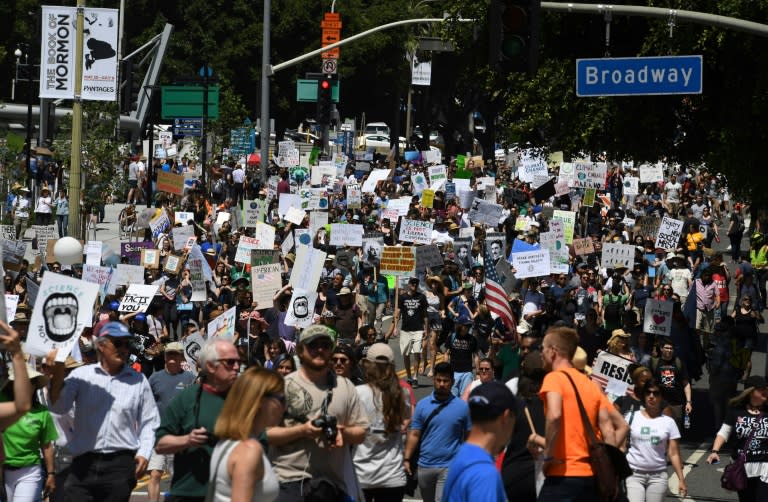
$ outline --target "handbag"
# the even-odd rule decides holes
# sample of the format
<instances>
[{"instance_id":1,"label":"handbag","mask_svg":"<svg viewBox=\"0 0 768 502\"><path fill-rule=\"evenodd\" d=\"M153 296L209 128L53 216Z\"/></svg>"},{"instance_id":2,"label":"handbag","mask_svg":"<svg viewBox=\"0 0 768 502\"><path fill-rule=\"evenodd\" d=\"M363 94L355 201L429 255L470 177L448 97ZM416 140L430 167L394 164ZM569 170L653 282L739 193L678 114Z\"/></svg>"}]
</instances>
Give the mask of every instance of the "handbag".
<instances>
[{"instance_id":1,"label":"handbag","mask_svg":"<svg viewBox=\"0 0 768 502\"><path fill-rule=\"evenodd\" d=\"M748 445L756 433L757 427L754 427L745 441L743 447L739 452L735 460L730 464L725 467L721 480L721 487L730 491L741 491L746 489L748 480L745 468L746 458L746 450ZM761 412L757 418L758 422L763 417Z\"/></svg>"},{"instance_id":2,"label":"handbag","mask_svg":"<svg viewBox=\"0 0 768 502\"><path fill-rule=\"evenodd\" d=\"M585 430L588 434L588 442L590 457L590 463L592 468L599 501L604 502L612 502L617 500L621 494L621 484L623 480L630 476L632 472L625 455L619 448L598 440L587 414L575 383L569 374L563 371L573 386Z\"/></svg>"},{"instance_id":3,"label":"handbag","mask_svg":"<svg viewBox=\"0 0 768 502\"><path fill-rule=\"evenodd\" d=\"M420 449L428 428L433 418L453 400L453 397L442 403L433 410L424 423L417 445L414 449L409 459L411 470L411 475L406 474L406 482L405 493L410 496L413 496L418 485L418 461L420 454Z\"/></svg>"}]
</instances>

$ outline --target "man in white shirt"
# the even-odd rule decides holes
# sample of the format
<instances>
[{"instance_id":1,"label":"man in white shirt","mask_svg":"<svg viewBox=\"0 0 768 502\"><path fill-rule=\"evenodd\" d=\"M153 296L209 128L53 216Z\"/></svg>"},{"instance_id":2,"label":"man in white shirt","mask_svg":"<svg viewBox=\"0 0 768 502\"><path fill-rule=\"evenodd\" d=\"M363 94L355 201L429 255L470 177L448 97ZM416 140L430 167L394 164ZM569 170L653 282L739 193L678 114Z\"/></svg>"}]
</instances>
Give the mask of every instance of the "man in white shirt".
<instances>
[{"instance_id":1,"label":"man in white shirt","mask_svg":"<svg viewBox=\"0 0 768 502\"><path fill-rule=\"evenodd\" d=\"M669 181L664 185L664 202L671 215L676 218L679 214L680 196L682 189L682 185L678 182L675 174L672 174Z\"/></svg>"},{"instance_id":2,"label":"man in white shirt","mask_svg":"<svg viewBox=\"0 0 768 502\"><path fill-rule=\"evenodd\" d=\"M234 197L236 205L240 205L243 199L244 184L246 176L242 164L238 163L235 168L232 172L232 176L234 184Z\"/></svg>"}]
</instances>

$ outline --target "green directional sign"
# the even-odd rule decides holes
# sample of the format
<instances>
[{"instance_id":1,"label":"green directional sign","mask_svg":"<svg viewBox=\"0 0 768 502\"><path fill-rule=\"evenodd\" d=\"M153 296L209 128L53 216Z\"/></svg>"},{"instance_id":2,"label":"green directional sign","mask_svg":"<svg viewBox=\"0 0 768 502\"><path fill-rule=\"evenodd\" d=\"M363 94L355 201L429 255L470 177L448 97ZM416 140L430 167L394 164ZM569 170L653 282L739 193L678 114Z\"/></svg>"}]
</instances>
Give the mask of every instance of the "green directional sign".
<instances>
[{"instance_id":1,"label":"green directional sign","mask_svg":"<svg viewBox=\"0 0 768 502\"><path fill-rule=\"evenodd\" d=\"M296 102L317 102L317 91L318 79L297 79L297 89ZM340 83L337 79L332 82L332 102L339 103Z\"/></svg>"},{"instance_id":2,"label":"green directional sign","mask_svg":"<svg viewBox=\"0 0 768 502\"><path fill-rule=\"evenodd\" d=\"M203 105L205 88L202 86L161 86L161 118L168 119L188 117L198 118L204 116ZM207 115L209 119L217 119L219 115L219 85L208 85L208 111Z\"/></svg>"}]
</instances>

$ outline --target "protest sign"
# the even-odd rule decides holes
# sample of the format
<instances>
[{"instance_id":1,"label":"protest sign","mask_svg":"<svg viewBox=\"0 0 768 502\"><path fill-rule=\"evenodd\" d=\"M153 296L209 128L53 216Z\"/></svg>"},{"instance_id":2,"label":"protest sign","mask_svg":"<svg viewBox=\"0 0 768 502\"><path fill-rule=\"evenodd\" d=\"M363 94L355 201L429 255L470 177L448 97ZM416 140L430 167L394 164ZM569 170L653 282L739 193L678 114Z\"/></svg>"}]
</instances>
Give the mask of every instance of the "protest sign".
<instances>
[{"instance_id":1,"label":"protest sign","mask_svg":"<svg viewBox=\"0 0 768 502\"><path fill-rule=\"evenodd\" d=\"M160 262L160 251L156 249L141 249L141 256L139 265L149 269L158 269Z\"/></svg>"},{"instance_id":2,"label":"protest sign","mask_svg":"<svg viewBox=\"0 0 768 502\"><path fill-rule=\"evenodd\" d=\"M635 219L625 216L622 220L621 224L622 223L629 229L630 229L634 228L635 224Z\"/></svg>"},{"instance_id":3,"label":"protest sign","mask_svg":"<svg viewBox=\"0 0 768 502\"><path fill-rule=\"evenodd\" d=\"M422 207L428 208L432 208L434 203L435 191L432 189L423 189L421 196L421 203Z\"/></svg>"},{"instance_id":4,"label":"protest sign","mask_svg":"<svg viewBox=\"0 0 768 502\"><path fill-rule=\"evenodd\" d=\"M682 232L683 222L669 217L665 215L662 220L658 231L655 246L656 248L669 249L673 249L677 248Z\"/></svg>"},{"instance_id":5,"label":"protest sign","mask_svg":"<svg viewBox=\"0 0 768 502\"><path fill-rule=\"evenodd\" d=\"M555 191L555 196L560 196L569 194L570 190L569 184L567 180L562 181L558 180L554 185Z\"/></svg>"},{"instance_id":6,"label":"protest sign","mask_svg":"<svg viewBox=\"0 0 768 502\"><path fill-rule=\"evenodd\" d=\"M166 258L163 269L168 274L172 274L176 275L179 274L183 265L183 261L182 257L175 255L168 255Z\"/></svg>"},{"instance_id":7,"label":"protest sign","mask_svg":"<svg viewBox=\"0 0 768 502\"><path fill-rule=\"evenodd\" d=\"M101 265L102 249L102 241L88 241L86 245L85 250L86 259L85 263L95 265Z\"/></svg>"},{"instance_id":8,"label":"protest sign","mask_svg":"<svg viewBox=\"0 0 768 502\"><path fill-rule=\"evenodd\" d=\"M672 321L674 302L670 301L661 301L654 299L648 299L644 311L643 328L643 332L657 336L671 336Z\"/></svg>"},{"instance_id":9,"label":"protest sign","mask_svg":"<svg viewBox=\"0 0 768 502\"><path fill-rule=\"evenodd\" d=\"M291 272L290 283L293 287L309 291L315 291L319 282L320 276L327 254L321 250L306 246L299 246L297 250L294 266Z\"/></svg>"},{"instance_id":10,"label":"protest sign","mask_svg":"<svg viewBox=\"0 0 768 502\"><path fill-rule=\"evenodd\" d=\"M604 188L607 168L606 163L574 162L574 174L572 186L578 188L591 188L600 189Z\"/></svg>"},{"instance_id":11,"label":"protest sign","mask_svg":"<svg viewBox=\"0 0 768 502\"><path fill-rule=\"evenodd\" d=\"M166 213L164 209L159 209L155 214L149 221L149 226L152 234L152 238L155 239L162 233L166 233L171 227L171 222Z\"/></svg>"},{"instance_id":12,"label":"protest sign","mask_svg":"<svg viewBox=\"0 0 768 502\"><path fill-rule=\"evenodd\" d=\"M384 246L383 233L379 232L370 232L363 235L363 240L362 247L364 260L370 263L378 263Z\"/></svg>"},{"instance_id":13,"label":"protest sign","mask_svg":"<svg viewBox=\"0 0 768 502\"><path fill-rule=\"evenodd\" d=\"M236 307L232 307L209 322L207 326L207 332L208 340L218 339L231 340L233 339L235 331L236 317Z\"/></svg>"},{"instance_id":14,"label":"protest sign","mask_svg":"<svg viewBox=\"0 0 768 502\"><path fill-rule=\"evenodd\" d=\"M37 249L45 256L51 253L47 253L48 246L48 242L58 240L58 232L55 226L51 225L33 225L32 227L34 230L37 243ZM79 263L83 262L81 258L78 262Z\"/></svg>"},{"instance_id":15,"label":"protest sign","mask_svg":"<svg viewBox=\"0 0 768 502\"><path fill-rule=\"evenodd\" d=\"M572 245L575 255L585 255L590 254L595 252L594 248L593 243L591 238L588 237L586 238L573 239Z\"/></svg>"},{"instance_id":16,"label":"protest sign","mask_svg":"<svg viewBox=\"0 0 768 502\"><path fill-rule=\"evenodd\" d=\"M538 251L532 251L516 253L512 254L512 264L515 270L515 274L516 278L521 279L531 277L535 277L546 276L550 274L550 258L548 250L543 249Z\"/></svg>"},{"instance_id":17,"label":"protest sign","mask_svg":"<svg viewBox=\"0 0 768 502\"><path fill-rule=\"evenodd\" d=\"M472 190L463 190L458 192L459 205L461 209L468 209L472 206L472 202L476 199L477 192Z\"/></svg>"},{"instance_id":18,"label":"protest sign","mask_svg":"<svg viewBox=\"0 0 768 502\"><path fill-rule=\"evenodd\" d=\"M246 200L243 204L243 226L250 228L256 227L258 222L263 222L265 216L268 203L267 200L256 199L252 200Z\"/></svg>"},{"instance_id":19,"label":"protest sign","mask_svg":"<svg viewBox=\"0 0 768 502\"><path fill-rule=\"evenodd\" d=\"M334 223L330 225L330 245L335 246L347 246L358 247L362 246L362 241L364 228L363 225L357 224L340 224Z\"/></svg>"},{"instance_id":20,"label":"protest sign","mask_svg":"<svg viewBox=\"0 0 768 502\"><path fill-rule=\"evenodd\" d=\"M575 171L574 164L570 162L564 162L560 164L558 175L558 183L566 183L570 186L573 182L575 175Z\"/></svg>"},{"instance_id":21,"label":"protest sign","mask_svg":"<svg viewBox=\"0 0 768 502\"><path fill-rule=\"evenodd\" d=\"M206 342L199 331L195 331L181 340L183 340L184 354L186 362L193 368L197 367L198 361L199 353Z\"/></svg>"},{"instance_id":22,"label":"protest sign","mask_svg":"<svg viewBox=\"0 0 768 502\"><path fill-rule=\"evenodd\" d=\"M594 205L596 194L596 189L591 187L585 189L584 196L582 201L583 205L587 207L591 207Z\"/></svg>"},{"instance_id":23,"label":"protest sign","mask_svg":"<svg viewBox=\"0 0 768 502\"><path fill-rule=\"evenodd\" d=\"M134 283L139 284L144 284L144 267L124 264L118 264L109 285L115 284L116 285L125 285Z\"/></svg>"},{"instance_id":24,"label":"protest sign","mask_svg":"<svg viewBox=\"0 0 768 502\"><path fill-rule=\"evenodd\" d=\"M623 183L623 189L624 195L629 196L634 196L638 195L639 191L639 178L635 177L625 177Z\"/></svg>"},{"instance_id":25,"label":"protest sign","mask_svg":"<svg viewBox=\"0 0 768 502\"><path fill-rule=\"evenodd\" d=\"M318 186L327 186L335 177L336 173L336 169L332 162L328 161L329 162L322 162L318 165L312 166L310 180L311 185Z\"/></svg>"},{"instance_id":26,"label":"protest sign","mask_svg":"<svg viewBox=\"0 0 768 502\"><path fill-rule=\"evenodd\" d=\"M425 189L429 187L426 177L423 173L417 172L411 176L412 188L412 193L415 195L420 195L423 191Z\"/></svg>"},{"instance_id":27,"label":"protest sign","mask_svg":"<svg viewBox=\"0 0 768 502\"><path fill-rule=\"evenodd\" d=\"M251 260L250 265L255 266L270 264L279 263L280 259L279 255L279 251L275 250L255 249L251 251Z\"/></svg>"},{"instance_id":28,"label":"protest sign","mask_svg":"<svg viewBox=\"0 0 768 502\"><path fill-rule=\"evenodd\" d=\"M492 228L494 228L499 225L503 209L501 205L478 198L475 198L472 202L469 209L468 215L471 222L476 224L478 223L487 225Z\"/></svg>"},{"instance_id":29,"label":"protest sign","mask_svg":"<svg viewBox=\"0 0 768 502\"><path fill-rule=\"evenodd\" d=\"M384 246L382 252L380 263L380 274L397 276L408 275L413 275L415 272L416 261L414 247L408 246Z\"/></svg>"},{"instance_id":30,"label":"protest sign","mask_svg":"<svg viewBox=\"0 0 768 502\"><path fill-rule=\"evenodd\" d=\"M286 213L284 217L285 220L292 223L296 225L301 225L306 214L306 213L303 209L294 207L290 207Z\"/></svg>"},{"instance_id":31,"label":"protest sign","mask_svg":"<svg viewBox=\"0 0 768 502\"><path fill-rule=\"evenodd\" d=\"M639 183L656 183L663 182L664 179L662 166L660 164L652 165L647 164L643 164L639 166Z\"/></svg>"},{"instance_id":32,"label":"protest sign","mask_svg":"<svg viewBox=\"0 0 768 502\"><path fill-rule=\"evenodd\" d=\"M399 239L402 242L407 242L419 244L430 244L432 241L432 235L433 223L429 221L415 220L404 219L401 222L400 226Z\"/></svg>"},{"instance_id":33,"label":"protest sign","mask_svg":"<svg viewBox=\"0 0 768 502\"><path fill-rule=\"evenodd\" d=\"M314 307L317 299L317 292L314 290L305 290L301 288L294 288L286 313L284 324L300 328L305 328L311 325L313 320Z\"/></svg>"},{"instance_id":34,"label":"protest sign","mask_svg":"<svg viewBox=\"0 0 768 502\"><path fill-rule=\"evenodd\" d=\"M115 272L111 267L100 266L87 264L83 264L82 280L88 282L97 284L106 290L106 288L110 283Z\"/></svg>"},{"instance_id":35,"label":"protest sign","mask_svg":"<svg viewBox=\"0 0 768 502\"><path fill-rule=\"evenodd\" d=\"M141 260L141 249L155 249L155 244L151 241L142 241L140 242L135 242L121 243L121 256L127 258L128 264L135 265L139 265Z\"/></svg>"},{"instance_id":36,"label":"protest sign","mask_svg":"<svg viewBox=\"0 0 768 502\"><path fill-rule=\"evenodd\" d=\"M485 185L483 193L483 199L492 203L496 203L499 189L494 185Z\"/></svg>"},{"instance_id":37,"label":"protest sign","mask_svg":"<svg viewBox=\"0 0 768 502\"><path fill-rule=\"evenodd\" d=\"M373 193L375 189L378 182L386 180L390 175L391 169L374 169L369 173L368 177L365 181L362 186L362 193Z\"/></svg>"},{"instance_id":38,"label":"protest sign","mask_svg":"<svg viewBox=\"0 0 768 502\"><path fill-rule=\"evenodd\" d=\"M19 299L19 295L9 294L6 293L4 296L4 303L5 301L4 309L5 317L4 322L8 323L13 321L17 310Z\"/></svg>"},{"instance_id":39,"label":"protest sign","mask_svg":"<svg viewBox=\"0 0 768 502\"><path fill-rule=\"evenodd\" d=\"M406 216L410 208L411 198L407 197L402 197L404 198L390 199L387 203L387 210L391 210L396 209L398 212L398 216Z\"/></svg>"},{"instance_id":40,"label":"protest sign","mask_svg":"<svg viewBox=\"0 0 768 502\"><path fill-rule=\"evenodd\" d=\"M310 215L310 221L309 225L310 241L311 241L320 229L325 227L329 222L329 214L326 212L313 211L309 213ZM299 241L298 237L295 238Z\"/></svg>"},{"instance_id":41,"label":"protest sign","mask_svg":"<svg viewBox=\"0 0 768 502\"><path fill-rule=\"evenodd\" d=\"M194 212L178 212L178 211L174 213L174 223L181 223L185 225L191 220L194 221Z\"/></svg>"},{"instance_id":42,"label":"protest sign","mask_svg":"<svg viewBox=\"0 0 768 502\"><path fill-rule=\"evenodd\" d=\"M526 156L521 161L521 163L518 169L518 176L523 182L532 183L537 175L545 177L547 176L547 162L543 159Z\"/></svg>"},{"instance_id":43,"label":"protest sign","mask_svg":"<svg viewBox=\"0 0 768 502\"><path fill-rule=\"evenodd\" d=\"M576 213L572 211L554 210L552 218L562 221L563 225L563 230L566 243L570 245L573 241L573 237L574 229L576 218Z\"/></svg>"},{"instance_id":44,"label":"protest sign","mask_svg":"<svg viewBox=\"0 0 768 502\"><path fill-rule=\"evenodd\" d=\"M434 189L438 186L447 182L447 171L445 165L437 165L429 166L428 171L430 182L430 186Z\"/></svg>"},{"instance_id":45,"label":"protest sign","mask_svg":"<svg viewBox=\"0 0 768 502\"><path fill-rule=\"evenodd\" d=\"M415 248L416 269L422 271L428 268L438 268L444 266L444 260L440 251L437 245L429 244L431 245L417 246Z\"/></svg>"},{"instance_id":46,"label":"protest sign","mask_svg":"<svg viewBox=\"0 0 768 502\"><path fill-rule=\"evenodd\" d=\"M630 268L634 265L635 247L631 245L620 244L616 243L604 243L602 248L601 261L602 266L606 268L618 268L622 267L626 268Z\"/></svg>"},{"instance_id":47,"label":"protest sign","mask_svg":"<svg viewBox=\"0 0 768 502\"><path fill-rule=\"evenodd\" d=\"M190 252L190 256L187 261L187 265L190 273L189 277L192 288L192 293L189 301L206 301L207 297L206 281L203 262L206 261L201 257L194 256L194 258Z\"/></svg>"},{"instance_id":48,"label":"protest sign","mask_svg":"<svg viewBox=\"0 0 768 502\"><path fill-rule=\"evenodd\" d=\"M446 182L445 189L445 196L446 202L451 201L456 199L456 184L453 182Z\"/></svg>"},{"instance_id":49,"label":"protest sign","mask_svg":"<svg viewBox=\"0 0 768 502\"><path fill-rule=\"evenodd\" d=\"M170 230L172 231L173 247L175 251L181 251L185 246L189 237L194 237L194 227L187 225L183 225L178 227L174 227Z\"/></svg>"},{"instance_id":50,"label":"protest sign","mask_svg":"<svg viewBox=\"0 0 768 502\"><path fill-rule=\"evenodd\" d=\"M273 249L275 240L275 234L276 230L273 226L260 222L259 221L254 232L254 238L256 241L256 249Z\"/></svg>"},{"instance_id":51,"label":"protest sign","mask_svg":"<svg viewBox=\"0 0 768 502\"><path fill-rule=\"evenodd\" d=\"M615 395L623 395L628 390L634 389L633 383L631 377L631 369L637 364L630 360L604 350L598 353L592 365L592 370L591 379L600 384L605 391Z\"/></svg>"},{"instance_id":52,"label":"protest sign","mask_svg":"<svg viewBox=\"0 0 768 502\"><path fill-rule=\"evenodd\" d=\"M45 273L36 297L24 349L27 354L44 357L52 350L58 349L57 360L64 361L78 341L84 327L91 325L94 303L98 293L99 285L56 273Z\"/></svg>"},{"instance_id":53,"label":"protest sign","mask_svg":"<svg viewBox=\"0 0 768 502\"><path fill-rule=\"evenodd\" d=\"M293 231L288 231L281 243L281 250L283 255L287 255L293 249L295 245L295 241L293 235Z\"/></svg>"},{"instance_id":54,"label":"protest sign","mask_svg":"<svg viewBox=\"0 0 768 502\"><path fill-rule=\"evenodd\" d=\"M152 300L159 289L157 285L134 284L130 284L122 300L118 309L119 312L136 313L142 313L146 312Z\"/></svg>"},{"instance_id":55,"label":"protest sign","mask_svg":"<svg viewBox=\"0 0 768 502\"><path fill-rule=\"evenodd\" d=\"M0 225L0 236L3 240L7 240L16 241L16 233L14 225Z\"/></svg>"},{"instance_id":56,"label":"protest sign","mask_svg":"<svg viewBox=\"0 0 768 502\"><path fill-rule=\"evenodd\" d=\"M362 205L362 193L359 185L347 185L347 207L350 209L360 209Z\"/></svg>"},{"instance_id":57,"label":"protest sign","mask_svg":"<svg viewBox=\"0 0 768 502\"><path fill-rule=\"evenodd\" d=\"M2 240L2 248L3 266L8 269L18 271L26 251L26 242L22 241Z\"/></svg>"},{"instance_id":58,"label":"protest sign","mask_svg":"<svg viewBox=\"0 0 768 502\"><path fill-rule=\"evenodd\" d=\"M564 240L564 236L557 236L553 231L540 233L540 242L542 249L549 249L550 257L550 267L551 273L562 273L567 274L569 271L569 257L567 247Z\"/></svg>"},{"instance_id":59,"label":"protest sign","mask_svg":"<svg viewBox=\"0 0 768 502\"><path fill-rule=\"evenodd\" d=\"M155 170L157 173L157 192L165 192L178 195L183 195L184 187L184 176L182 175L160 170Z\"/></svg>"},{"instance_id":60,"label":"protest sign","mask_svg":"<svg viewBox=\"0 0 768 502\"><path fill-rule=\"evenodd\" d=\"M636 218L634 231L636 235L641 235L645 239L652 238L658 233L661 222L660 218L656 217L643 216Z\"/></svg>"},{"instance_id":61,"label":"protest sign","mask_svg":"<svg viewBox=\"0 0 768 502\"><path fill-rule=\"evenodd\" d=\"M282 286L281 267L280 263L271 263L260 265L252 265L251 270L251 275L252 297L258 308L267 308L272 305L272 299L275 293L280 290Z\"/></svg>"},{"instance_id":62,"label":"protest sign","mask_svg":"<svg viewBox=\"0 0 768 502\"><path fill-rule=\"evenodd\" d=\"M300 195L292 193L279 193L278 209L278 213L281 217L285 217L290 208L301 208L302 204Z\"/></svg>"},{"instance_id":63,"label":"protest sign","mask_svg":"<svg viewBox=\"0 0 768 502\"><path fill-rule=\"evenodd\" d=\"M249 237L243 234L239 239L235 257L235 262L251 264L251 250L259 249L259 241L254 237Z\"/></svg>"}]
</instances>

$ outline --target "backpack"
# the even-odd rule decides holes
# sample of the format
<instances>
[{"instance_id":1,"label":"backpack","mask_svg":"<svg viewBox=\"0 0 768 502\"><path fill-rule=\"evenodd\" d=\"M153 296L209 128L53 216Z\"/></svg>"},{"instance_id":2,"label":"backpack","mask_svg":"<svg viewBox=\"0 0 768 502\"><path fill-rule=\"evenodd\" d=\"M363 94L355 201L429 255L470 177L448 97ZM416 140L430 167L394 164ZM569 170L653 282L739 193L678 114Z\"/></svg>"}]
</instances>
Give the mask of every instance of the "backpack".
<instances>
[{"instance_id":1,"label":"backpack","mask_svg":"<svg viewBox=\"0 0 768 502\"><path fill-rule=\"evenodd\" d=\"M604 320L608 323L621 325L623 321L624 310L624 306L620 296L615 297L610 294L605 297L606 299L603 304L604 308Z\"/></svg>"},{"instance_id":2,"label":"backpack","mask_svg":"<svg viewBox=\"0 0 768 502\"><path fill-rule=\"evenodd\" d=\"M650 368L649 368L655 377L657 367L658 367L660 359L659 357L652 357L651 359ZM675 370L678 375L682 370L682 364L681 360L677 357L675 357L674 362Z\"/></svg>"}]
</instances>

